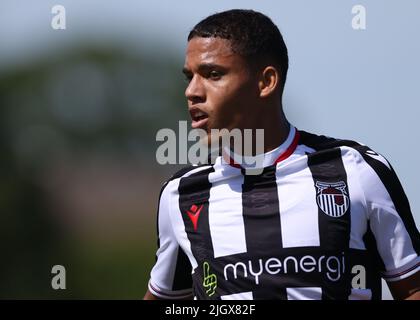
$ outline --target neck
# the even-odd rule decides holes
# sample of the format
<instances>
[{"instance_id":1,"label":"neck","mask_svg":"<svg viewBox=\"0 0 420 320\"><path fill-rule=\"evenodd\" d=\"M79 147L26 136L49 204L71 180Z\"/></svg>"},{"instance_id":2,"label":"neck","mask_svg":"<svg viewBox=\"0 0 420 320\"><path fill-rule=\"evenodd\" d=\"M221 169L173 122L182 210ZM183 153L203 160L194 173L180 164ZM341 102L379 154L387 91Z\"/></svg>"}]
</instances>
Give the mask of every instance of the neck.
<instances>
[{"instance_id":1,"label":"neck","mask_svg":"<svg viewBox=\"0 0 420 320\"><path fill-rule=\"evenodd\" d=\"M260 119L261 123L260 128L264 128L264 153L268 152L276 148L280 145L287 139L290 129L290 125L284 115L281 107L276 109L276 111L273 115L268 117L266 116Z\"/></svg>"},{"instance_id":2,"label":"neck","mask_svg":"<svg viewBox=\"0 0 420 320\"><path fill-rule=\"evenodd\" d=\"M252 129L252 147L247 150L252 150L251 154L247 153L244 144L242 150L242 155L249 156L254 156L261 153L266 153L278 147L287 139L290 129L290 125L284 115L282 109L281 104L280 107L272 108L272 112L261 112L258 114L250 115L249 118L252 122L253 125L246 127ZM261 142L263 141L258 141L256 136L257 134L256 129L263 129L263 139L264 144L262 149ZM233 151L236 149L233 144L231 144L231 150ZM258 148L256 147L258 142Z\"/></svg>"}]
</instances>

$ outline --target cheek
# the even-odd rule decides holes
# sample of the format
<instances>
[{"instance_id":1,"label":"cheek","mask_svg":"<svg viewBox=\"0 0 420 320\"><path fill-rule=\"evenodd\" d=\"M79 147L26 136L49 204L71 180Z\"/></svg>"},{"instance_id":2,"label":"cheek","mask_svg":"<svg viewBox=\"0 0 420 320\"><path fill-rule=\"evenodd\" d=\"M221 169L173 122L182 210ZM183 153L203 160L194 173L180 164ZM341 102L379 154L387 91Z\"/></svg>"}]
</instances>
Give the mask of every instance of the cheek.
<instances>
[{"instance_id":1,"label":"cheek","mask_svg":"<svg viewBox=\"0 0 420 320\"><path fill-rule=\"evenodd\" d=\"M210 108L209 113L210 117L209 122L210 127L217 128L224 128L241 127L245 124L245 120L255 108L251 108L255 105L257 94L257 84L251 82L249 76L240 74L216 83L209 83L207 89L207 102Z\"/></svg>"},{"instance_id":2,"label":"cheek","mask_svg":"<svg viewBox=\"0 0 420 320\"><path fill-rule=\"evenodd\" d=\"M218 90L209 98L213 101L209 101L212 106L212 111L213 119L219 123L225 123L231 121L235 114L239 112L240 106L236 92L231 91L227 86L225 88Z\"/></svg>"},{"instance_id":3,"label":"cheek","mask_svg":"<svg viewBox=\"0 0 420 320\"><path fill-rule=\"evenodd\" d=\"M213 88L212 89L209 98L212 98L214 103L215 108L222 109L218 111L225 111L225 109L230 112L239 111L239 110L243 112L248 104L252 104L256 96L255 93L255 86L249 81L245 82L238 79L234 79L236 80L222 82Z\"/></svg>"}]
</instances>

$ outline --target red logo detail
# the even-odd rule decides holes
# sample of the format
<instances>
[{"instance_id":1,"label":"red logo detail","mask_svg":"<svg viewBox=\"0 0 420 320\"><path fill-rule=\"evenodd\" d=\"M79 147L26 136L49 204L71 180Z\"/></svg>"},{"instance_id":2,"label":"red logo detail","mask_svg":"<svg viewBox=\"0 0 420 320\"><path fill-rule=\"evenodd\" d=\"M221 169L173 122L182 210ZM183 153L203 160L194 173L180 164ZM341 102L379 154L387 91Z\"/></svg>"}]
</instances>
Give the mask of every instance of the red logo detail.
<instances>
[{"instance_id":1,"label":"red logo detail","mask_svg":"<svg viewBox=\"0 0 420 320\"><path fill-rule=\"evenodd\" d=\"M328 188L322 191L322 194L330 194L334 196L334 202L338 205L343 205L344 203L344 199L343 195L341 191L331 187Z\"/></svg>"},{"instance_id":2,"label":"red logo detail","mask_svg":"<svg viewBox=\"0 0 420 320\"><path fill-rule=\"evenodd\" d=\"M199 216L201 211L203 207L203 205L202 205L199 207L193 204L190 209L190 210L187 211L187 213L189 217L193 224L194 230L195 232L197 229L197 225Z\"/></svg>"},{"instance_id":3,"label":"red logo detail","mask_svg":"<svg viewBox=\"0 0 420 320\"><path fill-rule=\"evenodd\" d=\"M344 203L344 197L341 195L336 195L335 197L334 195L334 200L337 205L343 205Z\"/></svg>"}]
</instances>

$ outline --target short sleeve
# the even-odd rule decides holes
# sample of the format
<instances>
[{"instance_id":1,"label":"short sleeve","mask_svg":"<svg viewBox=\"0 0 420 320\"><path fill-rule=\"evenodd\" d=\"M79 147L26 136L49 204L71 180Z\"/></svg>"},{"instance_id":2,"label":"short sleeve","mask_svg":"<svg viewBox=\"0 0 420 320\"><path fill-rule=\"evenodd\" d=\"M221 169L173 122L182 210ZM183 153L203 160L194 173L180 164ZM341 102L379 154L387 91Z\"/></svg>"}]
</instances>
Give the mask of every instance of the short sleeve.
<instances>
[{"instance_id":1,"label":"short sleeve","mask_svg":"<svg viewBox=\"0 0 420 320\"><path fill-rule=\"evenodd\" d=\"M366 147L363 147L358 150L362 156L358 164L358 170L365 197L370 228L375 238L378 252L383 263L384 268L382 276L388 282L404 279L420 270L419 247L419 234L413 218L407 197L395 172L387 160L381 155Z\"/></svg>"},{"instance_id":2,"label":"short sleeve","mask_svg":"<svg viewBox=\"0 0 420 320\"><path fill-rule=\"evenodd\" d=\"M152 269L150 279L148 285L149 291L154 295L160 298L167 299L184 299L192 297L192 289L191 266L186 255L178 243L171 224L169 199L171 195L171 187L174 185L170 182L163 186L160 194L157 218L158 247L156 255L156 262Z\"/></svg>"}]
</instances>

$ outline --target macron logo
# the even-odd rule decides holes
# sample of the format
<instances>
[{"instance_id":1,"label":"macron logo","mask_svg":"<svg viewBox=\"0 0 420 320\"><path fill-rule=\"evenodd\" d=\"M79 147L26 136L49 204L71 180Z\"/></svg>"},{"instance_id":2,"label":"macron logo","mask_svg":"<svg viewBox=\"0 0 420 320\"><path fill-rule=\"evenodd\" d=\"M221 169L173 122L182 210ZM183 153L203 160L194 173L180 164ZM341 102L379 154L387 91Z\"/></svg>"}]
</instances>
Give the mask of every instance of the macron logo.
<instances>
[{"instance_id":1,"label":"macron logo","mask_svg":"<svg viewBox=\"0 0 420 320\"><path fill-rule=\"evenodd\" d=\"M187 213L190 219L193 224L194 230L195 232L197 229L197 225L199 216L201 211L203 207L203 205L202 205L199 207L193 204L190 209L191 210L187 210Z\"/></svg>"},{"instance_id":2,"label":"macron logo","mask_svg":"<svg viewBox=\"0 0 420 320\"><path fill-rule=\"evenodd\" d=\"M388 167L389 170L391 170L391 168L389 164L385 158L381 155L377 153L372 150L368 150L364 153L367 155L376 160L381 162Z\"/></svg>"}]
</instances>

